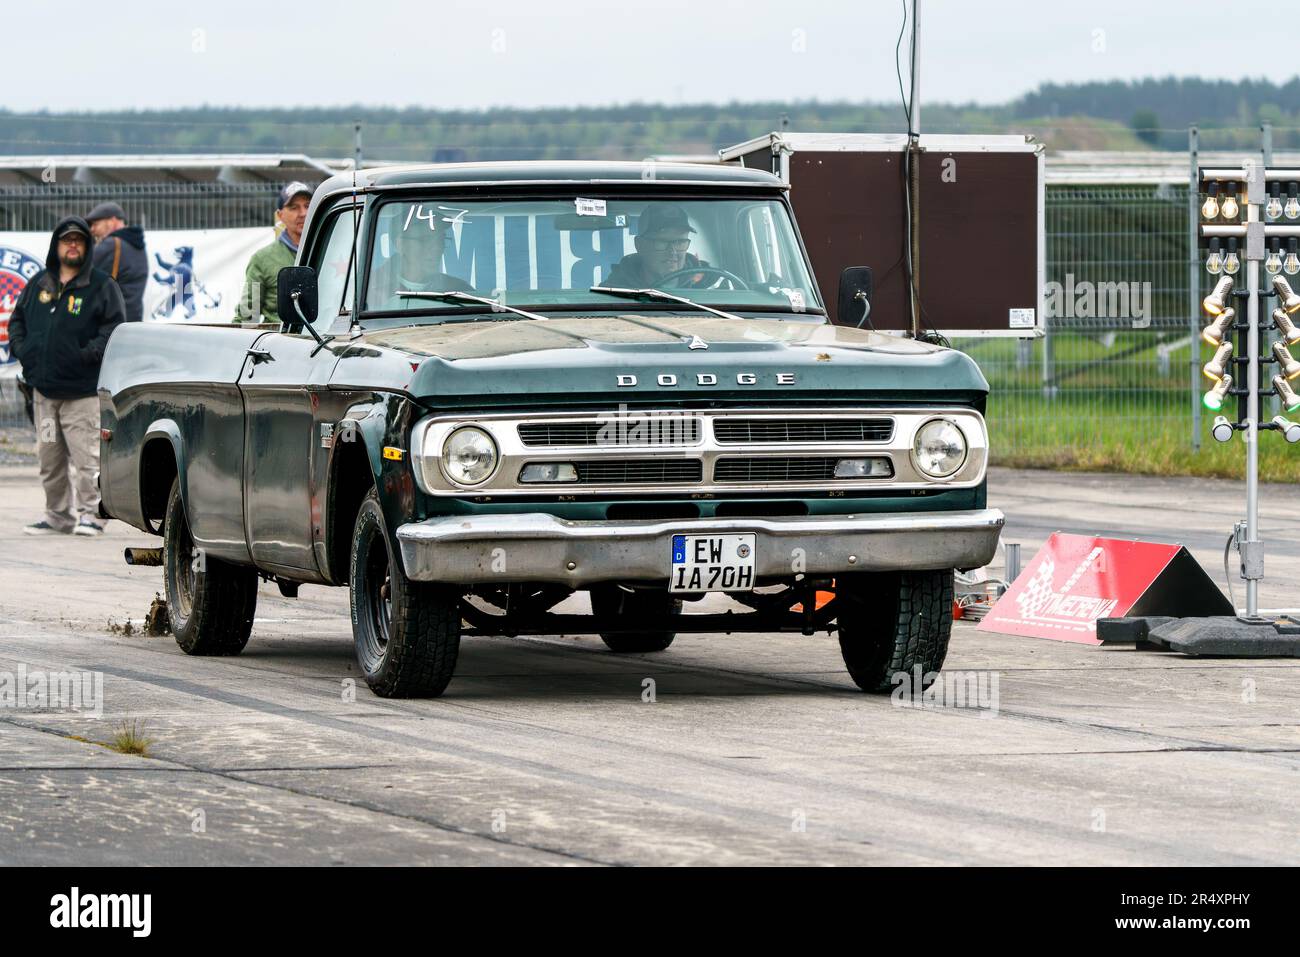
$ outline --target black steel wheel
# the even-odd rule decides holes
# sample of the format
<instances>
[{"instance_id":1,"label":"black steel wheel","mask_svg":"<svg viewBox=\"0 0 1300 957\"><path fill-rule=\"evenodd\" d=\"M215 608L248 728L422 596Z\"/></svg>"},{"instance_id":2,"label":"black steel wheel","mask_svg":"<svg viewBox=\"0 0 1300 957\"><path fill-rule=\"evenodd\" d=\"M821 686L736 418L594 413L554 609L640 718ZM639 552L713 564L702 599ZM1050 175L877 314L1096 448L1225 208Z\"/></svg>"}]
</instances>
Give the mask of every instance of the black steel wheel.
<instances>
[{"instance_id":1,"label":"black steel wheel","mask_svg":"<svg viewBox=\"0 0 1300 957\"><path fill-rule=\"evenodd\" d=\"M454 673L460 642L460 593L447 585L412 581L405 576L399 558L394 554L376 493L372 490L362 503L355 526L350 565L350 603L355 646L360 669L370 689L382 697L432 697L442 694Z\"/></svg>"},{"instance_id":2,"label":"black steel wheel","mask_svg":"<svg viewBox=\"0 0 1300 957\"><path fill-rule=\"evenodd\" d=\"M193 542L184 508L178 477L171 487L164 522L163 566L170 625L179 646L185 653L198 656L218 656L237 655L243 650L250 636L257 600L257 575L254 568L229 563L204 554Z\"/></svg>"},{"instance_id":3,"label":"black steel wheel","mask_svg":"<svg viewBox=\"0 0 1300 957\"><path fill-rule=\"evenodd\" d=\"M837 576L835 584L840 648L847 668L858 688L868 692L888 692L896 685L895 675L921 676L922 688L911 688L916 695L931 683L944 664L951 634L954 581L953 571L947 570Z\"/></svg>"}]
</instances>

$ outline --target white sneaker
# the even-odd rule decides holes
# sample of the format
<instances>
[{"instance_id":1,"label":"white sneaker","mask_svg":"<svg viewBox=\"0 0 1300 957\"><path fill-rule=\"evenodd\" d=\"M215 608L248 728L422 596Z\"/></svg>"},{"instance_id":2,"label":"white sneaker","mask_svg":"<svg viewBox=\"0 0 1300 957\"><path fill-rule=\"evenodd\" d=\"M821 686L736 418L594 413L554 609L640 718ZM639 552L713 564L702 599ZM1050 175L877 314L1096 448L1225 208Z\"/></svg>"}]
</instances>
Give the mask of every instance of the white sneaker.
<instances>
[{"instance_id":1,"label":"white sneaker","mask_svg":"<svg viewBox=\"0 0 1300 957\"><path fill-rule=\"evenodd\" d=\"M74 530L74 534L82 536L90 536L92 537L102 535L104 531L103 525L86 516L82 516Z\"/></svg>"},{"instance_id":2,"label":"white sneaker","mask_svg":"<svg viewBox=\"0 0 1300 957\"><path fill-rule=\"evenodd\" d=\"M67 534L71 532L71 528L63 529L57 528L44 520L25 526L23 532L29 535L50 535Z\"/></svg>"}]
</instances>

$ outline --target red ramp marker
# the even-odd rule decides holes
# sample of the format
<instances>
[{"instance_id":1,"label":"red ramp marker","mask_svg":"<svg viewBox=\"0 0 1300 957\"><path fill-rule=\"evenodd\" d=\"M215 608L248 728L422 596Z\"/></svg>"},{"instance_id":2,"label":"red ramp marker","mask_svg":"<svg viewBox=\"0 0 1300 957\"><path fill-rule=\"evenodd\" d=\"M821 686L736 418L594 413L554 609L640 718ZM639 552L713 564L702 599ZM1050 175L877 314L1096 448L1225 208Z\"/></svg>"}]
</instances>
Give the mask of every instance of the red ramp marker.
<instances>
[{"instance_id":1,"label":"red ramp marker","mask_svg":"<svg viewBox=\"0 0 1300 957\"><path fill-rule=\"evenodd\" d=\"M1096 619L1132 616L1164 616L1175 617L1229 615L1235 614L1229 601L1183 546L1104 538L1056 532L978 625L977 630L1098 645Z\"/></svg>"}]
</instances>

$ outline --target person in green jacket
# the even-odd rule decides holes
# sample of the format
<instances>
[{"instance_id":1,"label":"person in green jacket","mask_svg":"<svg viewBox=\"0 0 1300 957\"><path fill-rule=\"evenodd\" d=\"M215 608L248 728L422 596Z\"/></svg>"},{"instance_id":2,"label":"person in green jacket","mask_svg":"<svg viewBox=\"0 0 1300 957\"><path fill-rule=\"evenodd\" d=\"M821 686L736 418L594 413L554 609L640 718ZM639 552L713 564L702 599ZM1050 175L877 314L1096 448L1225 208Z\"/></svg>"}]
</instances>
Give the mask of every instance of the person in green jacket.
<instances>
[{"instance_id":1,"label":"person in green jacket","mask_svg":"<svg viewBox=\"0 0 1300 957\"><path fill-rule=\"evenodd\" d=\"M278 322L277 282L279 271L284 267L294 265L313 190L303 182L296 181L286 185L280 192L277 207L277 216L284 229L271 243L255 252L248 264L235 322Z\"/></svg>"}]
</instances>

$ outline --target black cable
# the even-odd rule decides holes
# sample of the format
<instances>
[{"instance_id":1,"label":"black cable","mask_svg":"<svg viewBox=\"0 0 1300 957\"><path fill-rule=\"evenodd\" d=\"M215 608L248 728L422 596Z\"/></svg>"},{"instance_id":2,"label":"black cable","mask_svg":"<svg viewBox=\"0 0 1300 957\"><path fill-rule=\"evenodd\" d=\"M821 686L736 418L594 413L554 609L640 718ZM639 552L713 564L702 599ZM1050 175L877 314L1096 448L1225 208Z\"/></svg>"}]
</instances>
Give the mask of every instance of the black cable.
<instances>
[{"instance_id":1,"label":"black cable","mask_svg":"<svg viewBox=\"0 0 1300 957\"><path fill-rule=\"evenodd\" d=\"M903 255L899 259L904 265L908 291L909 312L914 314L917 325L923 329L917 334L917 338L949 348L951 343L942 336L929 320L913 276L911 202L912 145L913 131L913 104L904 90L899 59L902 38L907 31L908 21L907 0L902 0L903 22L896 42L895 61L900 97L907 122L909 148L905 151L901 165L903 173L905 234ZM914 81L916 68L916 23L913 17L909 46L909 78Z\"/></svg>"},{"instance_id":2,"label":"black cable","mask_svg":"<svg viewBox=\"0 0 1300 957\"><path fill-rule=\"evenodd\" d=\"M911 104L904 91L899 60L899 56L901 48L901 42L906 31L908 19L907 0L902 0L903 20L896 44L895 56L896 72L898 80L900 96L909 134L912 126L911 115Z\"/></svg>"}]
</instances>

